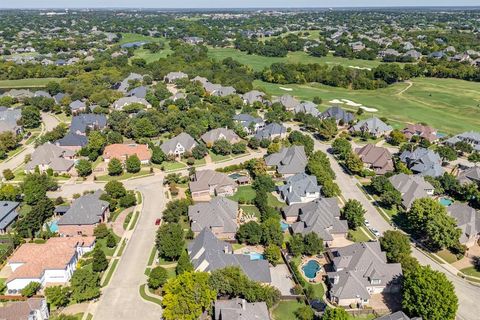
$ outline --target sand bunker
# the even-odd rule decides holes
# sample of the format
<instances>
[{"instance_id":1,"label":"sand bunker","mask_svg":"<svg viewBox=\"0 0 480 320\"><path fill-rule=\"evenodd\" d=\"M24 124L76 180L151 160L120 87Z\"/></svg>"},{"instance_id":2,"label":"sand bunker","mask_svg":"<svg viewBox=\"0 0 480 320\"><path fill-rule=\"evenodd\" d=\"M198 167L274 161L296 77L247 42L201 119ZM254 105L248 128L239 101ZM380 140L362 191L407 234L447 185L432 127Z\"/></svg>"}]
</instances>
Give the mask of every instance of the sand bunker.
<instances>
[{"instance_id":1,"label":"sand bunker","mask_svg":"<svg viewBox=\"0 0 480 320\"><path fill-rule=\"evenodd\" d=\"M329 101L330 103L335 104L344 104L344 102L340 100L336 99Z\"/></svg>"},{"instance_id":2,"label":"sand bunker","mask_svg":"<svg viewBox=\"0 0 480 320\"><path fill-rule=\"evenodd\" d=\"M278 88L285 91L293 91L293 89L292 88L280 87Z\"/></svg>"},{"instance_id":3,"label":"sand bunker","mask_svg":"<svg viewBox=\"0 0 480 320\"><path fill-rule=\"evenodd\" d=\"M378 112L378 109L366 107L365 106L361 106L360 108L367 112Z\"/></svg>"},{"instance_id":4,"label":"sand bunker","mask_svg":"<svg viewBox=\"0 0 480 320\"><path fill-rule=\"evenodd\" d=\"M349 66L347 67L361 70L369 70L370 72L371 68L366 67L353 66Z\"/></svg>"},{"instance_id":5,"label":"sand bunker","mask_svg":"<svg viewBox=\"0 0 480 320\"><path fill-rule=\"evenodd\" d=\"M358 107L362 106L362 104L356 103L350 100L346 99L342 99L343 102L349 106Z\"/></svg>"}]
</instances>

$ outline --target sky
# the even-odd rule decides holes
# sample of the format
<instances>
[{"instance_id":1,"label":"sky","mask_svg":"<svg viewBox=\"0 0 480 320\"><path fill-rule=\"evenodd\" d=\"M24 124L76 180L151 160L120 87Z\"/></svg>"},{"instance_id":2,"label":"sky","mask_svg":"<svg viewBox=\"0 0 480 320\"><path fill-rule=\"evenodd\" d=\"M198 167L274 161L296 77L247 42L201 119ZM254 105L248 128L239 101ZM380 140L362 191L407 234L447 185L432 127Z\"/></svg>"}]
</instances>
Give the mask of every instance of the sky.
<instances>
[{"instance_id":1,"label":"sky","mask_svg":"<svg viewBox=\"0 0 480 320\"><path fill-rule=\"evenodd\" d=\"M250 8L259 7L263 8L268 7L272 7L276 8L283 7L367 7L402 6L480 6L480 0L287 0L242 0L238 1L216 0L183 0L179 1L151 0L0 0L0 8L86 8L124 7L127 8L237 8L241 7Z\"/></svg>"}]
</instances>

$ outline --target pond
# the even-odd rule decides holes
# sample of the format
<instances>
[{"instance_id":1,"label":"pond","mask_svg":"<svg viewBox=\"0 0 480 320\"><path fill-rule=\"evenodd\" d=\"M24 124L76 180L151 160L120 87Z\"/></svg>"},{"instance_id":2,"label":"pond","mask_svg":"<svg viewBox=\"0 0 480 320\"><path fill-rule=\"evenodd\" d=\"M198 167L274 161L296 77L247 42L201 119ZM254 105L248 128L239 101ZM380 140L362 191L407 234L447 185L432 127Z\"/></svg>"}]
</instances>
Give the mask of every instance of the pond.
<instances>
[{"instance_id":1,"label":"pond","mask_svg":"<svg viewBox=\"0 0 480 320\"><path fill-rule=\"evenodd\" d=\"M315 260L309 260L307 263L302 266L302 269L305 276L310 279L315 279L317 272L321 270L321 265Z\"/></svg>"}]
</instances>

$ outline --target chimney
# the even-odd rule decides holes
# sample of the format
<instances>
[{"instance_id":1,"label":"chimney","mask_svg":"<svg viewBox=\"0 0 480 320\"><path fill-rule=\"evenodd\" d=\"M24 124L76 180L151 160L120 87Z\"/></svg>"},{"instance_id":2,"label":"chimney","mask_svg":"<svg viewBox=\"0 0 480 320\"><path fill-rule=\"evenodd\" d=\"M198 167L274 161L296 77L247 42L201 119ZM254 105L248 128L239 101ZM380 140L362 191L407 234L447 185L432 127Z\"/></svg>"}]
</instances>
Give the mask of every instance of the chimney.
<instances>
[{"instance_id":1,"label":"chimney","mask_svg":"<svg viewBox=\"0 0 480 320\"><path fill-rule=\"evenodd\" d=\"M243 299L242 298L241 303L242 310L246 310L246 301L247 300Z\"/></svg>"},{"instance_id":2,"label":"chimney","mask_svg":"<svg viewBox=\"0 0 480 320\"><path fill-rule=\"evenodd\" d=\"M228 244L225 244L224 249L224 253L229 254L230 253Z\"/></svg>"}]
</instances>

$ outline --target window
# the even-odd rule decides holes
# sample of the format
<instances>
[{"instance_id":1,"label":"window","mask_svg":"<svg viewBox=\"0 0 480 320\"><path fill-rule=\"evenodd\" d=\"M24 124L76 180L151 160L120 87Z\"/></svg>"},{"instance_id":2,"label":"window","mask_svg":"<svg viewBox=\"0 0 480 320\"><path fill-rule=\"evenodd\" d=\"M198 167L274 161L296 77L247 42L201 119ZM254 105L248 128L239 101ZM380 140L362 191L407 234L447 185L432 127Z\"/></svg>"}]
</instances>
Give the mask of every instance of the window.
<instances>
[{"instance_id":1,"label":"window","mask_svg":"<svg viewBox=\"0 0 480 320\"><path fill-rule=\"evenodd\" d=\"M381 283L381 280L379 279L371 279L371 284L376 285L377 285Z\"/></svg>"}]
</instances>

